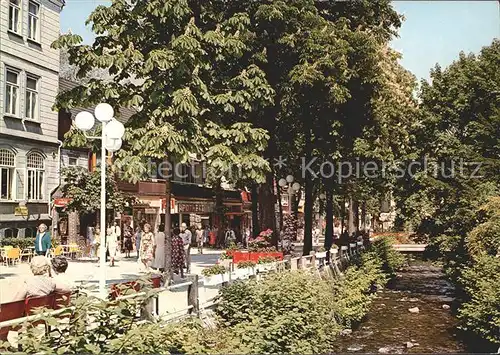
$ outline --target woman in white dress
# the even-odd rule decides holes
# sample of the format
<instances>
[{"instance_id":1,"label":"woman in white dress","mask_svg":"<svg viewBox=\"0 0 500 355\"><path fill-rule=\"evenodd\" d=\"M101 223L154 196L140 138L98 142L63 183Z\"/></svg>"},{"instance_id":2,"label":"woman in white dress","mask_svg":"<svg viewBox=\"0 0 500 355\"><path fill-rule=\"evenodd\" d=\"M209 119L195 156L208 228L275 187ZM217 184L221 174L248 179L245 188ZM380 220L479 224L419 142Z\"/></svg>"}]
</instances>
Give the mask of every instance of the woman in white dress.
<instances>
[{"instance_id":1,"label":"woman in white dress","mask_svg":"<svg viewBox=\"0 0 500 355\"><path fill-rule=\"evenodd\" d=\"M106 241L109 254L110 258L110 266L114 266L114 263L116 255L118 244L118 238L116 234L114 233L114 229L112 228L108 228L107 231Z\"/></svg>"}]
</instances>

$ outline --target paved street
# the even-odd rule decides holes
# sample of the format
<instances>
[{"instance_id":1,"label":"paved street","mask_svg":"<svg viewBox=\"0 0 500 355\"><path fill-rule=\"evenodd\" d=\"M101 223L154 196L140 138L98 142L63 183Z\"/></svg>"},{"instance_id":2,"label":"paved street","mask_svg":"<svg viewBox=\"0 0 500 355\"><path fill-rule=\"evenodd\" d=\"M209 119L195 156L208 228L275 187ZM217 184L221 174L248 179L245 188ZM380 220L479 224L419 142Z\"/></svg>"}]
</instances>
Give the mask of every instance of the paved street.
<instances>
[{"instance_id":1,"label":"paved street","mask_svg":"<svg viewBox=\"0 0 500 355\"><path fill-rule=\"evenodd\" d=\"M26 261L18 265L7 267L1 265L0 272L0 302L4 303L9 301L20 283L27 277L31 275L29 264ZM116 263L116 267L106 267L108 284L120 282L126 279L137 279L144 275L139 272L140 268L135 258L127 259L122 257ZM93 284L97 285L100 269L97 263L87 262L77 262L71 261L68 268L67 272L75 282L80 283ZM160 314L176 312L187 307L187 287L183 287L172 291L163 292L160 296ZM217 250L205 250L204 255L198 255L196 250L192 250L192 265L191 269L192 273L200 275L203 268L208 267L216 263L221 252ZM217 294L218 290L214 288L205 287L200 283L199 294L201 303L213 297ZM182 282L177 275L174 280L177 282Z\"/></svg>"}]
</instances>

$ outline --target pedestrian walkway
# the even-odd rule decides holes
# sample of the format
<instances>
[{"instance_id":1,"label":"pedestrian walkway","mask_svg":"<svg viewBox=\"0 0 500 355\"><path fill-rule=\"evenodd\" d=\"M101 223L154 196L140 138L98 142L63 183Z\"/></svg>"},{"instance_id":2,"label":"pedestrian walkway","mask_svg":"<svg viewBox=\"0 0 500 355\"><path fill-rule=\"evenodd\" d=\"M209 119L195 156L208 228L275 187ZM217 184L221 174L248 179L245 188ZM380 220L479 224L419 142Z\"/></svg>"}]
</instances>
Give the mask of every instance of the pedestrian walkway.
<instances>
[{"instance_id":1,"label":"pedestrian walkway","mask_svg":"<svg viewBox=\"0 0 500 355\"><path fill-rule=\"evenodd\" d=\"M31 276L31 271L28 263L23 263L18 265L7 267L1 265L0 272L0 303L7 302L12 298L19 285L26 278ZM115 267L106 266L106 279L109 284L117 283L126 279L139 279L145 275L140 272L141 268L135 257L129 258L125 258L123 253L115 263ZM70 261L67 273L70 278L78 284L97 285L100 274L99 264L96 262L86 262ZM203 269L216 263L222 251L210 249L206 249L203 255L199 255L195 249L191 251L192 258L191 269L191 273L201 275ZM162 302L162 304L168 304L170 308L161 311L168 312L172 312L187 307L187 302L186 293L187 285L186 289L181 288L174 291L164 292L161 297L168 297L168 302ZM217 294L217 289L204 288L202 284L199 291L200 297L209 299ZM174 277L174 282L181 282L179 275Z\"/></svg>"}]
</instances>

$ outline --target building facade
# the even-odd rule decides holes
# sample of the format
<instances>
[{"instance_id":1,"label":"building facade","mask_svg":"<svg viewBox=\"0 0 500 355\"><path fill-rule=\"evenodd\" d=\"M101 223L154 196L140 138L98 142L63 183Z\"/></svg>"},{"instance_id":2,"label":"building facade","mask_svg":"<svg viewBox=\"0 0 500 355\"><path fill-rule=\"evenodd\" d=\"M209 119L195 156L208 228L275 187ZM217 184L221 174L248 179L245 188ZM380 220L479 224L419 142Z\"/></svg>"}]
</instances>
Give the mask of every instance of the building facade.
<instances>
[{"instance_id":1,"label":"building facade","mask_svg":"<svg viewBox=\"0 0 500 355\"><path fill-rule=\"evenodd\" d=\"M59 18L64 2L59 0L1 0L0 5L0 237L30 236L34 234L37 225L43 222L50 225L51 221L50 209L51 195L59 185L59 166L60 142L58 138L58 113L52 110L58 91L59 61L59 50L52 49L50 44L58 38L60 31Z\"/></svg>"}]
</instances>

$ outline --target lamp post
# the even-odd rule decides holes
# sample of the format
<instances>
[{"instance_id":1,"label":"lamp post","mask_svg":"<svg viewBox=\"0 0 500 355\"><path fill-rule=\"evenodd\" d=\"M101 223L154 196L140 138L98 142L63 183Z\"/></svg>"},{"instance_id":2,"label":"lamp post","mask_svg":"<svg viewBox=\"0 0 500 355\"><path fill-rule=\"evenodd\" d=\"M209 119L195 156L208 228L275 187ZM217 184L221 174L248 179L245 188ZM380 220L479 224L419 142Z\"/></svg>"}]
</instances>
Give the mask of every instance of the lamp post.
<instances>
[{"instance_id":1,"label":"lamp post","mask_svg":"<svg viewBox=\"0 0 500 355\"><path fill-rule=\"evenodd\" d=\"M294 178L292 175L288 175L285 179L280 179L278 183L280 187L285 188L288 184L288 195L289 199L288 206L289 213L291 216L292 212L292 199L294 194L299 191L301 187L299 183L297 182L294 183Z\"/></svg>"},{"instance_id":2,"label":"lamp post","mask_svg":"<svg viewBox=\"0 0 500 355\"><path fill-rule=\"evenodd\" d=\"M108 103L100 103L95 108L93 116L90 112L83 111L77 114L74 121L76 127L82 131L87 139L101 139L101 166L100 217L100 240L101 240L99 253L100 257L99 294L104 300L107 296L106 281L106 245L105 241L106 231L106 192L105 188L106 172L106 151L115 152L119 150L122 144L122 138L125 132L124 125L114 118L114 110ZM86 132L94 128L95 118L102 124L101 136L87 136Z\"/></svg>"}]
</instances>

